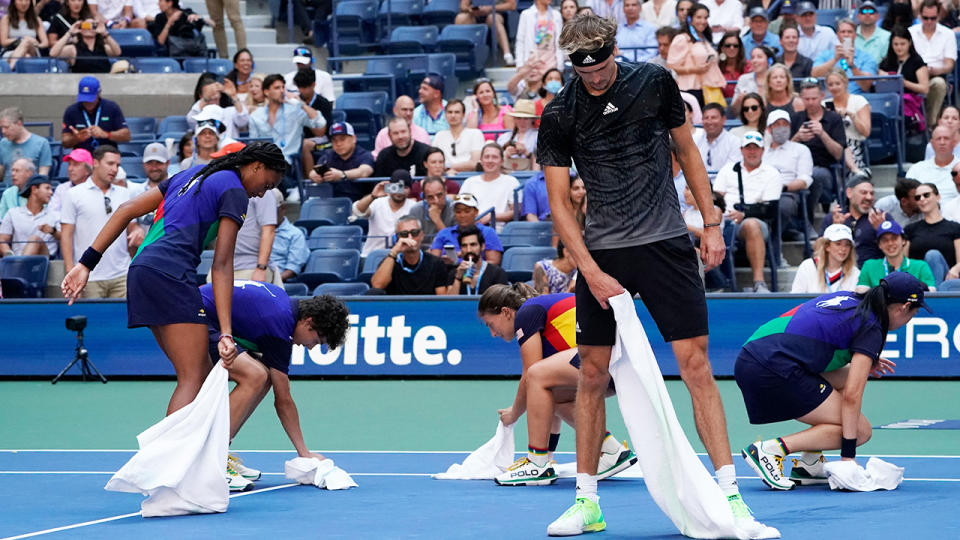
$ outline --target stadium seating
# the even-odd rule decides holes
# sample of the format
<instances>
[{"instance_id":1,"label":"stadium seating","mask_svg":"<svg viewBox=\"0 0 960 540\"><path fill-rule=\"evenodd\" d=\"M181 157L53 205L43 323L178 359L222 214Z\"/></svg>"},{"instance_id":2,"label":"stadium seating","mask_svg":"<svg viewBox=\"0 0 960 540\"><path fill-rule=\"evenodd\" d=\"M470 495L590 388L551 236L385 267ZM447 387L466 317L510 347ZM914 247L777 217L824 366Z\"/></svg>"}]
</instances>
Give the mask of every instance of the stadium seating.
<instances>
[{"instance_id":1,"label":"stadium seating","mask_svg":"<svg viewBox=\"0 0 960 540\"><path fill-rule=\"evenodd\" d=\"M332 184L328 183L316 183L308 180L303 182L304 199L317 198L329 198L333 197L333 191Z\"/></svg>"},{"instance_id":2,"label":"stadium seating","mask_svg":"<svg viewBox=\"0 0 960 540\"><path fill-rule=\"evenodd\" d=\"M133 64L136 70L140 73L182 73L181 65L174 58L151 58L133 58Z\"/></svg>"},{"instance_id":3,"label":"stadium seating","mask_svg":"<svg viewBox=\"0 0 960 540\"><path fill-rule=\"evenodd\" d=\"M459 92L459 79L456 72L456 66L457 58L455 54L449 53L435 53L427 55L427 64L425 69L421 69L420 65L412 65L408 76L409 86L412 90L412 95L416 95L416 91L427 73L433 73L441 75L444 81L444 98L449 100L460 97Z\"/></svg>"},{"instance_id":4,"label":"stadium seating","mask_svg":"<svg viewBox=\"0 0 960 540\"><path fill-rule=\"evenodd\" d=\"M516 247L507 250L504 255L502 263L502 268L506 271L511 282L522 282L529 281L532 277L533 270L535 263L545 258L552 259L556 257L556 249L551 247Z\"/></svg>"},{"instance_id":5,"label":"stadium seating","mask_svg":"<svg viewBox=\"0 0 960 540\"><path fill-rule=\"evenodd\" d=\"M287 282L283 284L284 289L288 296L294 297L295 296L309 296L310 292L309 288L303 283L295 282Z\"/></svg>"},{"instance_id":6,"label":"stadium seating","mask_svg":"<svg viewBox=\"0 0 960 540\"><path fill-rule=\"evenodd\" d=\"M160 121L157 131L161 134L171 132L179 132L184 133L190 129L185 116L167 116Z\"/></svg>"},{"instance_id":7,"label":"stadium seating","mask_svg":"<svg viewBox=\"0 0 960 540\"><path fill-rule=\"evenodd\" d=\"M35 255L33 256L10 256L0 259L0 284L4 298L42 298L46 284L49 262L48 256Z\"/></svg>"},{"instance_id":8,"label":"stadium seating","mask_svg":"<svg viewBox=\"0 0 960 540\"><path fill-rule=\"evenodd\" d=\"M309 250L342 248L343 249L360 249L362 245L362 239L363 231L361 227L354 225L342 225L338 226L323 226L314 228L307 240Z\"/></svg>"},{"instance_id":9,"label":"stadium seating","mask_svg":"<svg viewBox=\"0 0 960 540\"><path fill-rule=\"evenodd\" d=\"M149 31L142 29L129 28L127 29L118 29L110 30L110 35L120 46L122 55L126 57L144 57L155 56L156 50L156 46L153 38Z\"/></svg>"},{"instance_id":10,"label":"stadium seating","mask_svg":"<svg viewBox=\"0 0 960 540\"><path fill-rule=\"evenodd\" d=\"M816 15L816 24L819 25L828 26L835 30L837 21L841 19L850 17L850 10L841 8L835 9L818 9Z\"/></svg>"},{"instance_id":11,"label":"stadium seating","mask_svg":"<svg viewBox=\"0 0 960 540\"><path fill-rule=\"evenodd\" d=\"M0 74L7 73L11 73L11 69L8 63L6 62L0 62Z\"/></svg>"},{"instance_id":12,"label":"stadium seating","mask_svg":"<svg viewBox=\"0 0 960 540\"><path fill-rule=\"evenodd\" d=\"M134 157L125 157L121 156L121 164L128 178L130 177L139 178L145 178L146 176L142 161L142 157L138 156Z\"/></svg>"},{"instance_id":13,"label":"stadium seating","mask_svg":"<svg viewBox=\"0 0 960 540\"><path fill-rule=\"evenodd\" d=\"M206 58L186 58L184 61L184 71L187 73L197 73L210 72L222 77L229 73L233 68L232 62L228 59Z\"/></svg>"},{"instance_id":14,"label":"stadium seating","mask_svg":"<svg viewBox=\"0 0 960 540\"><path fill-rule=\"evenodd\" d=\"M899 95L895 93L884 93L882 94L864 94L871 108L871 133L866 142L868 152L870 160L875 163L885 159L896 158L898 163L902 163L901 152L901 142L900 138L902 117L902 107Z\"/></svg>"},{"instance_id":15,"label":"stadium seating","mask_svg":"<svg viewBox=\"0 0 960 540\"><path fill-rule=\"evenodd\" d=\"M388 41L385 46L386 51L390 54L419 54L433 52L439 35L439 30L436 26L429 25L425 26L402 26L394 28Z\"/></svg>"},{"instance_id":16,"label":"stadium seating","mask_svg":"<svg viewBox=\"0 0 960 540\"><path fill-rule=\"evenodd\" d=\"M211 269L214 255L214 250L204 250L201 254L201 260L196 270L197 276L197 283L199 287L206 283L206 278Z\"/></svg>"},{"instance_id":17,"label":"stadium seating","mask_svg":"<svg viewBox=\"0 0 960 540\"><path fill-rule=\"evenodd\" d=\"M300 276L300 281L304 283L311 289L323 283L334 282L347 282L356 280L360 257L360 251L349 249L329 249L327 250L318 250L311 252L304 271Z\"/></svg>"},{"instance_id":18,"label":"stadium seating","mask_svg":"<svg viewBox=\"0 0 960 540\"><path fill-rule=\"evenodd\" d=\"M358 92L342 94L337 100L335 104L336 109L342 111L346 114L347 120L355 129L358 144L369 150L373 149L376 136L379 131L384 125L383 119L388 107L388 96L386 92Z\"/></svg>"},{"instance_id":19,"label":"stadium seating","mask_svg":"<svg viewBox=\"0 0 960 540\"><path fill-rule=\"evenodd\" d=\"M367 292L370 288L366 283L359 282L357 283L325 283L320 285L314 289L313 294L316 295L327 294L335 296L357 296L362 295Z\"/></svg>"},{"instance_id":20,"label":"stadium seating","mask_svg":"<svg viewBox=\"0 0 960 540\"><path fill-rule=\"evenodd\" d=\"M139 142L119 143L116 145L118 149L123 157L142 157L145 146L150 143L145 142Z\"/></svg>"},{"instance_id":21,"label":"stadium seating","mask_svg":"<svg viewBox=\"0 0 960 540\"><path fill-rule=\"evenodd\" d=\"M379 37L384 38L391 32L391 28L399 26L404 26L419 25L420 18L424 5L424 0L384 0L380 5L377 19L381 34Z\"/></svg>"},{"instance_id":22,"label":"stadium seating","mask_svg":"<svg viewBox=\"0 0 960 540\"><path fill-rule=\"evenodd\" d=\"M371 92L385 92L390 103L399 95L410 95L410 89L406 86L407 82L406 76L410 72L406 61L402 58L382 58L372 57L367 62L363 74L351 75L339 75L335 78L342 80L344 93Z\"/></svg>"},{"instance_id":23,"label":"stadium seating","mask_svg":"<svg viewBox=\"0 0 960 540\"><path fill-rule=\"evenodd\" d=\"M366 256L363 262L362 269L358 277L359 281L369 283L371 278L382 261L389 253L390 249L375 249Z\"/></svg>"},{"instance_id":24,"label":"stadium seating","mask_svg":"<svg viewBox=\"0 0 960 540\"><path fill-rule=\"evenodd\" d=\"M336 28L336 47L334 47L334 39L330 43L330 49L336 55L353 55L365 52L369 44L373 44L377 18L378 4L377 0L349 0L336 3L333 17ZM332 39L334 34L331 29L330 35Z\"/></svg>"},{"instance_id":25,"label":"stadium seating","mask_svg":"<svg viewBox=\"0 0 960 540\"><path fill-rule=\"evenodd\" d=\"M514 221L506 223L502 231L499 235L501 242L505 249L513 247L550 247L553 234L553 222L538 222Z\"/></svg>"},{"instance_id":26,"label":"stadium seating","mask_svg":"<svg viewBox=\"0 0 960 540\"><path fill-rule=\"evenodd\" d=\"M141 140L151 141L155 140L155 135L157 126L157 122L156 118L150 117L126 117L127 126L131 133L131 140Z\"/></svg>"},{"instance_id":27,"label":"stadium seating","mask_svg":"<svg viewBox=\"0 0 960 540\"><path fill-rule=\"evenodd\" d=\"M346 225L348 217L351 211L352 201L345 197L337 197L328 199L312 198L303 202L300 211L300 219L296 220L295 225L303 227L310 231L319 226L340 225Z\"/></svg>"},{"instance_id":28,"label":"stadium seating","mask_svg":"<svg viewBox=\"0 0 960 540\"><path fill-rule=\"evenodd\" d=\"M488 29L486 25L449 25L444 28L437 42L437 51L456 54L456 75L464 77L480 76L484 72L486 60L489 54L487 43Z\"/></svg>"},{"instance_id":29,"label":"stadium seating","mask_svg":"<svg viewBox=\"0 0 960 540\"><path fill-rule=\"evenodd\" d=\"M16 63L14 73L65 73L69 72L69 66L66 61L49 58L21 58Z\"/></svg>"},{"instance_id":30,"label":"stadium seating","mask_svg":"<svg viewBox=\"0 0 960 540\"><path fill-rule=\"evenodd\" d=\"M459 0L430 0L428 4L424 7L421 17L422 24L434 25L441 29L448 25L453 24L456 16L460 12Z\"/></svg>"}]
</instances>

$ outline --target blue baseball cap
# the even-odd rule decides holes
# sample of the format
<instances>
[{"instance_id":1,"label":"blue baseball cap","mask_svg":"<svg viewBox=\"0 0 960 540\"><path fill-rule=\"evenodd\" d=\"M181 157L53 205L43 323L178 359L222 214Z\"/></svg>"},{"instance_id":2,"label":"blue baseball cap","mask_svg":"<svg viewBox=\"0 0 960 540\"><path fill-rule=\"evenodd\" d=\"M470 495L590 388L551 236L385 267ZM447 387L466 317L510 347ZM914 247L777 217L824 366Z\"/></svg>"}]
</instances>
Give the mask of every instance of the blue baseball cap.
<instances>
[{"instance_id":1,"label":"blue baseball cap","mask_svg":"<svg viewBox=\"0 0 960 540\"><path fill-rule=\"evenodd\" d=\"M86 76L81 79L79 83L77 101L82 103L85 102L93 102L97 100L100 90L100 83L97 78L90 76Z\"/></svg>"},{"instance_id":2,"label":"blue baseball cap","mask_svg":"<svg viewBox=\"0 0 960 540\"><path fill-rule=\"evenodd\" d=\"M344 135L355 136L355 132L353 126L346 122L338 122L333 124L330 128L328 132L329 137L332 137L336 135Z\"/></svg>"},{"instance_id":3,"label":"blue baseball cap","mask_svg":"<svg viewBox=\"0 0 960 540\"><path fill-rule=\"evenodd\" d=\"M904 272L890 272L887 276L880 280L880 285L884 287L887 298L895 302L916 304L917 306L925 308L928 312L933 313L931 308L924 302L924 292L928 290L927 286L912 275Z\"/></svg>"},{"instance_id":4,"label":"blue baseball cap","mask_svg":"<svg viewBox=\"0 0 960 540\"><path fill-rule=\"evenodd\" d=\"M42 175L34 175L27 181L21 189L19 193L20 197L29 197L31 190L31 186L38 186L44 184L52 184L52 183L48 176Z\"/></svg>"},{"instance_id":5,"label":"blue baseball cap","mask_svg":"<svg viewBox=\"0 0 960 540\"><path fill-rule=\"evenodd\" d=\"M293 55L293 62L297 64L313 64L313 57L312 52L309 48L305 47L299 47L294 50Z\"/></svg>"},{"instance_id":6,"label":"blue baseball cap","mask_svg":"<svg viewBox=\"0 0 960 540\"><path fill-rule=\"evenodd\" d=\"M891 220L886 220L878 226L876 230L876 234L878 239L884 234L890 233L902 236L904 232L901 226L898 222Z\"/></svg>"}]
</instances>

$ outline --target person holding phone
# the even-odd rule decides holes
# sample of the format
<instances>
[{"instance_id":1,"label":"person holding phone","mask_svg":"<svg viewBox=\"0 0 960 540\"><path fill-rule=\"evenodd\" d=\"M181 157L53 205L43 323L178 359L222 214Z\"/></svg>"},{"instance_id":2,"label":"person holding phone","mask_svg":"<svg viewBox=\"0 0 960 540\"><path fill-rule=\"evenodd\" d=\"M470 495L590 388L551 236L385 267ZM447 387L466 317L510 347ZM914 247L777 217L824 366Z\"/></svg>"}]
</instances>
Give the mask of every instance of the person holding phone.
<instances>
[{"instance_id":1,"label":"person holding phone","mask_svg":"<svg viewBox=\"0 0 960 540\"><path fill-rule=\"evenodd\" d=\"M826 77L828 73L837 68L845 72L848 78L857 77L868 77L877 75L877 62L871 54L856 48L855 43L857 28L856 24L853 20L846 18L837 22L837 33L840 43L831 50L827 49L819 53L814 59L814 65L811 71L811 77ZM869 79L850 81L848 85L850 94L863 94L869 92L873 85L874 81Z\"/></svg>"},{"instance_id":2,"label":"person holding phone","mask_svg":"<svg viewBox=\"0 0 960 540\"><path fill-rule=\"evenodd\" d=\"M108 32L106 25L91 19L75 22L70 28L50 49L50 56L64 58L71 67L71 71L75 73L108 73L110 69L110 63L107 57L115 57L121 54L121 47Z\"/></svg>"},{"instance_id":3,"label":"person holding phone","mask_svg":"<svg viewBox=\"0 0 960 540\"><path fill-rule=\"evenodd\" d=\"M837 200L836 186L831 166L843 158L846 141L845 129L842 118L835 112L825 109L822 103L824 96L820 81L815 78L808 78L801 81L800 97L805 109L792 115L791 126L791 140L806 145L810 150L814 165L812 174L816 185L822 188L820 202L829 203Z\"/></svg>"},{"instance_id":4,"label":"person holding phone","mask_svg":"<svg viewBox=\"0 0 960 540\"><path fill-rule=\"evenodd\" d=\"M331 142L331 148L322 152L317 160L318 164L308 173L308 178L315 183L329 182L333 184L334 196L339 197L348 197L355 201L364 195L365 186L351 181L355 179L369 177L374 173L374 160L372 154L364 148L357 146L355 132L353 126L345 121L333 124L330 128L329 135Z\"/></svg>"}]
</instances>

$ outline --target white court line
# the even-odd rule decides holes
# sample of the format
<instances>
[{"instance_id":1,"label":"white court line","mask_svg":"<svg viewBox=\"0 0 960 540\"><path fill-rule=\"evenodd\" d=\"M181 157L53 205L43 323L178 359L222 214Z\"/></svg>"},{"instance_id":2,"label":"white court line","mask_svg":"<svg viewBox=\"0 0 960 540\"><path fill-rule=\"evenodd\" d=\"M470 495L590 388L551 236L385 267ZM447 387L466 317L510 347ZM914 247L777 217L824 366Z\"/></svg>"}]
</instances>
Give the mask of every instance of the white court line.
<instances>
[{"instance_id":1,"label":"white court line","mask_svg":"<svg viewBox=\"0 0 960 540\"><path fill-rule=\"evenodd\" d=\"M124 514L101 519L68 525L4 538L0 540L17 540L27 538L94 525L123 519L140 515L141 512ZM300 484L292 483L247 492L230 495L230 498L233 498L272 491L299 485Z\"/></svg>"}]
</instances>

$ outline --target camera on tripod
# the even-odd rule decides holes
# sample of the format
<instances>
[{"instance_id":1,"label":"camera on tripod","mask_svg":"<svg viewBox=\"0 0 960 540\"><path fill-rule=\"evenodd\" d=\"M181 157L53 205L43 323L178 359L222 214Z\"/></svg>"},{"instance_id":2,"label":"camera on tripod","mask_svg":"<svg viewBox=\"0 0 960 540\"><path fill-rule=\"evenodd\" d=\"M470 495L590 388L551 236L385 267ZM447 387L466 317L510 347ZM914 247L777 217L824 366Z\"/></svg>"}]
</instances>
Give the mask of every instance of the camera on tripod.
<instances>
[{"instance_id":1,"label":"camera on tripod","mask_svg":"<svg viewBox=\"0 0 960 540\"><path fill-rule=\"evenodd\" d=\"M82 332L87 325L87 320L86 316L78 315L79 316L68 317L65 322L66 328L71 331L78 332Z\"/></svg>"},{"instance_id":2,"label":"camera on tripod","mask_svg":"<svg viewBox=\"0 0 960 540\"><path fill-rule=\"evenodd\" d=\"M88 351L84 345L83 336L83 332L87 325L87 316L78 315L66 318L65 325L67 329L77 333L77 341L74 359L65 367L60 372L52 381L52 384L56 384L72 366L79 363L81 370L81 380L86 381L88 377L94 378L94 374L102 383L107 383L107 379L102 375L93 363L89 360Z\"/></svg>"}]
</instances>

